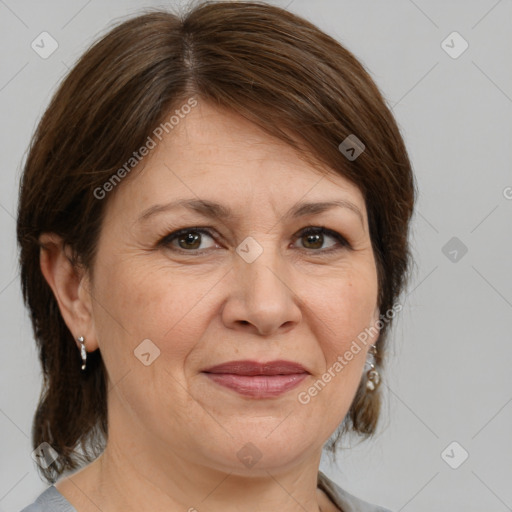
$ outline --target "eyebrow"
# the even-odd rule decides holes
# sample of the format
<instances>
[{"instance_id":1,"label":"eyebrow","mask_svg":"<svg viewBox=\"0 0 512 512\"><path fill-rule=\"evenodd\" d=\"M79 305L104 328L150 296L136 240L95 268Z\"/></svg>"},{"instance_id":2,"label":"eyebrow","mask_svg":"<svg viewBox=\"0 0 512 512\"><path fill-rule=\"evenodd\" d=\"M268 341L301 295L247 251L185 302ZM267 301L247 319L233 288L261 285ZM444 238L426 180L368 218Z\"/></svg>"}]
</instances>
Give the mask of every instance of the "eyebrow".
<instances>
[{"instance_id":1,"label":"eyebrow","mask_svg":"<svg viewBox=\"0 0 512 512\"><path fill-rule=\"evenodd\" d=\"M157 214L173 210L179 208L185 208L196 212L206 217L221 220L236 217L233 211L228 207L212 201L201 199L183 199L164 204L159 204L152 206L144 211L138 219L138 222L143 222ZM284 215L284 219L295 218L322 213L335 207L340 207L349 209L357 215L364 227L364 221L362 211L354 204L348 200L336 200L320 202L299 202Z\"/></svg>"}]
</instances>

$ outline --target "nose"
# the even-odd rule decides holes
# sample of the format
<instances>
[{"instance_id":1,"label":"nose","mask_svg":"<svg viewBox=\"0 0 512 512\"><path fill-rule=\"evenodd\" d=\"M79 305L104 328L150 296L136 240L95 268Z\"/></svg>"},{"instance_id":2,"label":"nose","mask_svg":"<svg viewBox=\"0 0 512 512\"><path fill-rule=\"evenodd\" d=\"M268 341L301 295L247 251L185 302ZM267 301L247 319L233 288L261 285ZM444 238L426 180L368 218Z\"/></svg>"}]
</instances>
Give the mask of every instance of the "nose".
<instances>
[{"instance_id":1,"label":"nose","mask_svg":"<svg viewBox=\"0 0 512 512\"><path fill-rule=\"evenodd\" d=\"M237 255L231 275L231 289L222 312L222 318L226 327L246 332L250 332L264 336L287 332L299 323L301 319L301 311L299 298L291 282L290 273L281 257L267 248L255 261L248 263Z\"/></svg>"}]
</instances>

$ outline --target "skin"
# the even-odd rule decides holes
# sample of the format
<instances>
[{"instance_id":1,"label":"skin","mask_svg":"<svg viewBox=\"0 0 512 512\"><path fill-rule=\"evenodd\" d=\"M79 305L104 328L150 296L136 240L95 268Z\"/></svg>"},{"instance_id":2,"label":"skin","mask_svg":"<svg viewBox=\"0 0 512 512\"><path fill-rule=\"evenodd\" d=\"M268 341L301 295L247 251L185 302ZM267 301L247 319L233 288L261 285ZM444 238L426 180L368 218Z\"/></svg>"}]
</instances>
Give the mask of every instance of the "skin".
<instances>
[{"instance_id":1,"label":"skin","mask_svg":"<svg viewBox=\"0 0 512 512\"><path fill-rule=\"evenodd\" d=\"M57 236L42 234L41 269L57 297L62 315L74 337L84 336L88 352L100 349L108 372L109 441L103 454L94 462L55 485L78 511L193 510L213 512L278 510L284 512L338 510L316 486L322 447L346 415L362 376L367 345L306 405L296 398L322 376L347 349L360 333L378 319L376 266L369 235L365 201L358 187L328 168L321 171L302 160L292 148L268 135L242 117L201 102L157 146L146 160L104 200L108 202L93 273L73 271ZM302 364L311 374L296 388L271 399L250 399L212 382L201 370L240 358L265 362L282 358ZM234 215L226 219L211 219L184 208L160 212L139 223L140 214L155 205L188 198L212 200L233 209ZM300 201L317 202L329 200L348 200L360 210L361 218L350 208L338 207L296 219L284 215ZM176 239L160 245L160 239L178 229L210 226L212 232L190 246ZM133 352L147 338L159 349L160 355L146 367ZM249 264L235 250L250 235L264 251ZM327 233L317 239L300 234L308 226L323 226L342 235L351 246L345 246ZM252 468L243 465L236 454L246 443L252 443L261 457Z\"/></svg>"}]
</instances>

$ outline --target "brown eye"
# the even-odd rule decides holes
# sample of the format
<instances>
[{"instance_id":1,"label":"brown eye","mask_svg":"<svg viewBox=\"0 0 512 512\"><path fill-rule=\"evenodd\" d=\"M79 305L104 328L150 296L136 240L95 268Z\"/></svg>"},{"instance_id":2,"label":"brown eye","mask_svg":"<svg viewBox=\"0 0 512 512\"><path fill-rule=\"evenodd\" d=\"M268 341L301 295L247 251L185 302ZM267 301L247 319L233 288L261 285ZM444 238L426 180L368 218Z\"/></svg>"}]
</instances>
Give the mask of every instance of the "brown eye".
<instances>
[{"instance_id":1,"label":"brown eye","mask_svg":"<svg viewBox=\"0 0 512 512\"><path fill-rule=\"evenodd\" d=\"M200 245L201 241L201 234L196 232L190 232L184 236L180 236L177 240L180 248L189 249L198 249Z\"/></svg>"},{"instance_id":2,"label":"brown eye","mask_svg":"<svg viewBox=\"0 0 512 512\"><path fill-rule=\"evenodd\" d=\"M172 250L187 252L202 251L214 247L214 243L209 246L203 247L209 237L214 242L213 236L206 229L200 228L187 228L172 233L164 237L158 244L169 248Z\"/></svg>"},{"instance_id":3,"label":"brown eye","mask_svg":"<svg viewBox=\"0 0 512 512\"><path fill-rule=\"evenodd\" d=\"M343 236L336 232L322 227L311 227L305 229L300 233L299 238L302 242L303 248L321 253L328 252L341 248L351 247ZM326 247L323 247L325 242L329 239L334 240L334 243L332 243Z\"/></svg>"},{"instance_id":4,"label":"brown eye","mask_svg":"<svg viewBox=\"0 0 512 512\"><path fill-rule=\"evenodd\" d=\"M321 249L324 241L323 234L321 233L315 233L313 234L306 234L302 236L303 239L305 243L304 244L305 247L311 249Z\"/></svg>"}]
</instances>

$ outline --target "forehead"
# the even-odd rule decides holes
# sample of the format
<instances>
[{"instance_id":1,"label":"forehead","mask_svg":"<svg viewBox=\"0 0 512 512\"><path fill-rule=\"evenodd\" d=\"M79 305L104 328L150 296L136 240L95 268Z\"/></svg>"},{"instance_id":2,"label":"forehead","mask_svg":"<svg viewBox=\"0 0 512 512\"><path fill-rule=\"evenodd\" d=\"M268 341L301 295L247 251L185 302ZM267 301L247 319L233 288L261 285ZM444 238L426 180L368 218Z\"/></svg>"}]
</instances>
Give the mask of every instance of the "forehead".
<instances>
[{"instance_id":1,"label":"forehead","mask_svg":"<svg viewBox=\"0 0 512 512\"><path fill-rule=\"evenodd\" d=\"M365 216L364 200L357 186L331 169L321 165L314 166L301 157L294 149L283 141L271 136L254 124L234 112L219 109L199 100L197 106L184 116L159 138L152 136L155 143L149 154L124 181L110 200L109 208L121 209L127 214L141 210L156 203L166 202L183 197L227 202L234 209L246 207L248 200L268 206L277 211L300 200L323 201L344 198L356 203Z\"/></svg>"}]
</instances>

